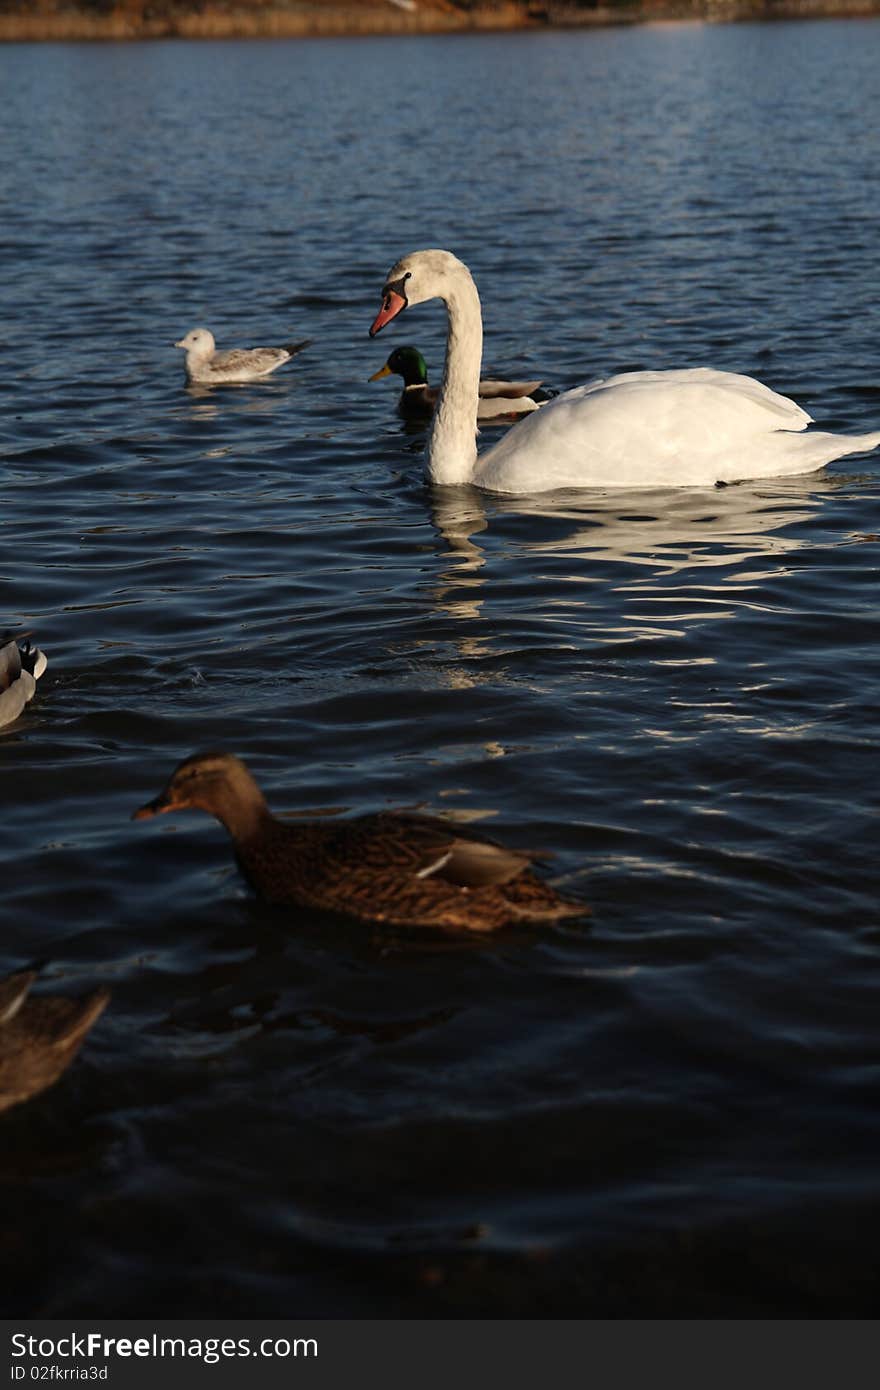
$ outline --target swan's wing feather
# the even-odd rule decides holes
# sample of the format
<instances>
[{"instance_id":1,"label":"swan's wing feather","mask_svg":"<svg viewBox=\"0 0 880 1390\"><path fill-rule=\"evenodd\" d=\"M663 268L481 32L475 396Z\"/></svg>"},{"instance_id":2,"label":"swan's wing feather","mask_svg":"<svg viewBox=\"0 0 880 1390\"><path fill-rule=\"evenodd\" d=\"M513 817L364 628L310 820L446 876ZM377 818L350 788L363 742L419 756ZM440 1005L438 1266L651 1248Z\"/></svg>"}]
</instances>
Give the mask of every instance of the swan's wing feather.
<instances>
[{"instance_id":1,"label":"swan's wing feather","mask_svg":"<svg viewBox=\"0 0 880 1390\"><path fill-rule=\"evenodd\" d=\"M730 437L741 437L770 430L802 430L813 418L795 402L748 376L706 368L677 370L625 373L591 383L565 395L589 401L594 425L608 424L617 430L625 419L636 416L642 425L674 431L676 442L686 439L691 432L702 434L708 427L714 434L721 430Z\"/></svg>"},{"instance_id":2,"label":"swan's wing feather","mask_svg":"<svg viewBox=\"0 0 880 1390\"><path fill-rule=\"evenodd\" d=\"M701 368L677 371L628 373L597 381L560 395L518 424L478 460L475 482L497 491L522 492L574 486L663 486L668 479L678 485L703 485L742 477L802 472L818 466L801 433L812 418L801 407L757 381L741 375Z\"/></svg>"}]
</instances>

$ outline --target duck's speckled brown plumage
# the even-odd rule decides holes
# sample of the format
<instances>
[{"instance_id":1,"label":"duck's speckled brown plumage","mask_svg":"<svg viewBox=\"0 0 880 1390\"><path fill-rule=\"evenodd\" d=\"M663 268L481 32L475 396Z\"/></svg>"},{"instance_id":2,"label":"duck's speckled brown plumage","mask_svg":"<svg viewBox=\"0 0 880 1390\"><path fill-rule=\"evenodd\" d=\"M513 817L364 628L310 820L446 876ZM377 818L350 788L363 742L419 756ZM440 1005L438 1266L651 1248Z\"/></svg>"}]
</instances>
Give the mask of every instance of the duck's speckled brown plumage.
<instances>
[{"instance_id":1,"label":"duck's speckled brown plumage","mask_svg":"<svg viewBox=\"0 0 880 1390\"><path fill-rule=\"evenodd\" d=\"M589 913L586 905L565 899L531 870L529 855L510 850L441 819L409 813L386 812L345 820L282 822L273 817L244 763L228 754L202 754L183 761L158 797L135 813L136 819L186 807L198 807L216 816L231 833L240 870L257 893L268 901L345 914L368 922L399 926L427 926L450 930L490 931L514 921L548 922Z\"/></svg>"},{"instance_id":2,"label":"duck's speckled brown plumage","mask_svg":"<svg viewBox=\"0 0 880 1390\"><path fill-rule=\"evenodd\" d=\"M29 992L36 978L36 972L22 972L0 981L0 1112L26 1100L53 1085L71 1064L90 1029L103 1011L110 997L107 991L99 991L85 998L73 1000L58 996L29 998Z\"/></svg>"}]
</instances>

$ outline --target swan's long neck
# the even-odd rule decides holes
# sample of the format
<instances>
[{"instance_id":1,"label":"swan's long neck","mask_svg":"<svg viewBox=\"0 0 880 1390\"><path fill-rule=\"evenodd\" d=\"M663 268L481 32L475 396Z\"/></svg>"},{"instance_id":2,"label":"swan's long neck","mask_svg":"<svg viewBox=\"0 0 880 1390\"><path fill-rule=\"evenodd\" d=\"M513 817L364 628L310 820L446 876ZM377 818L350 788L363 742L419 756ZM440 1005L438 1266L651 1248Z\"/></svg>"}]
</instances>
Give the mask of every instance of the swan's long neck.
<instances>
[{"instance_id":1,"label":"swan's long neck","mask_svg":"<svg viewBox=\"0 0 880 1390\"><path fill-rule=\"evenodd\" d=\"M453 285L444 295L448 318L447 345L443 379L427 447L427 470L432 482L443 485L456 485L471 481L477 457L476 429L482 349L482 323L479 296L469 272L463 265Z\"/></svg>"}]
</instances>

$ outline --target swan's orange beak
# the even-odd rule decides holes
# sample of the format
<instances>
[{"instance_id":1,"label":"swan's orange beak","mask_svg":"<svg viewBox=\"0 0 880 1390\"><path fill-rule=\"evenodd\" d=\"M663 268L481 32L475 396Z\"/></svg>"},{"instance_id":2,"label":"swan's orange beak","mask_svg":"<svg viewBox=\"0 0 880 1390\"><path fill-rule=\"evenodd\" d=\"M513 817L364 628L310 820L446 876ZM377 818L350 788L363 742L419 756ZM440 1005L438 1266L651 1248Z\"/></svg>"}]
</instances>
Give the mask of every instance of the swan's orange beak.
<instances>
[{"instance_id":1,"label":"swan's orange beak","mask_svg":"<svg viewBox=\"0 0 880 1390\"><path fill-rule=\"evenodd\" d=\"M407 305L407 301L403 296L388 288L384 294L382 306L369 331L370 338L376 336L381 329L401 312Z\"/></svg>"}]
</instances>

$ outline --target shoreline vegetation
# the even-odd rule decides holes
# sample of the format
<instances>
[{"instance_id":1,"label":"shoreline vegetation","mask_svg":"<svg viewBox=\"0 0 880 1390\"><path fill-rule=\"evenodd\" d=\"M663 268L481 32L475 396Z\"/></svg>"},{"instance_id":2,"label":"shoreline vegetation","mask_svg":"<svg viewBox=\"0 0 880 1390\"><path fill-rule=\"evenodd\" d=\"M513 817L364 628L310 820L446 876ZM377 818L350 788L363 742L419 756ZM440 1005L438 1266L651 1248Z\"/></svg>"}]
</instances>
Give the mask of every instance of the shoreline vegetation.
<instances>
[{"instance_id":1,"label":"shoreline vegetation","mask_svg":"<svg viewBox=\"0 0 880 1390\"><path fill-rule=\"evenodd\" d=\"M651 22L690 21L722 22L803 18L880 16L880 0L571 0L567 3L542 3L538 0L324 0L323 4L301 0L0 0L0 42L165 39L278 38L440 33L587 27Z\"/></svg>"}]
</instances>

